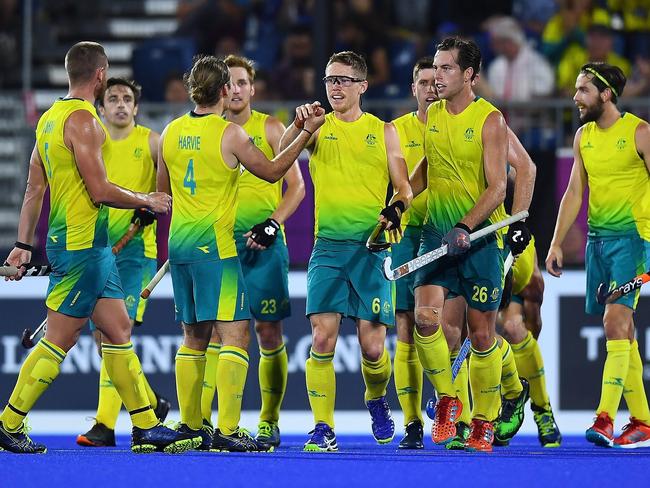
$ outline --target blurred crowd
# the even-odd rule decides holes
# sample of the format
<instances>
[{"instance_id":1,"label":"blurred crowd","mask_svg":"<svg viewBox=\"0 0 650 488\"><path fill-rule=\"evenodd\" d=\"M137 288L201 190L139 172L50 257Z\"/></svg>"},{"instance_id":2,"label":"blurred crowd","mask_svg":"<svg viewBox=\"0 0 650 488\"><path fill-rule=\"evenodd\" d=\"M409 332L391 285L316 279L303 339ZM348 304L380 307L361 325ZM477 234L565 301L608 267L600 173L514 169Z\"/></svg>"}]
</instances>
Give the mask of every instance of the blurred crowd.
<instances>
[{"instance_id":1,"label":"blurred crowd","mask_svg":"<svg viewBox=\"0 0 650 488\"><path fill-rule=\"evenodd\" d=\"M484 71L478 91L494 100L517 101L572 93L576 70L586 61L606 61L620 66L630 79L625 96L642 96L650 94L650 0L494 0L482 2L471 0L334 0L327 2L330 29L328 42L332 51L351 49L365 54L369 66L370 98L392 98L408 96L411 64L421 55L431 54L440 38L456 34L475 38L484 53ZM316 0L178 0L176 37L193 40L194 52L221 55L232 53L243 54L257 61L257 99L305 99L313 96L316 73L313 60ZM21 1L0 0L0 86L10 84L4 75L20 65ZM39 18L54 22L64 17L68 23L76 14L86 23L94 10L78 6L83 2L37 0L34 5ZM113 4L136 4L145 0L114 0Z\"/></svg>"}]
</instances>

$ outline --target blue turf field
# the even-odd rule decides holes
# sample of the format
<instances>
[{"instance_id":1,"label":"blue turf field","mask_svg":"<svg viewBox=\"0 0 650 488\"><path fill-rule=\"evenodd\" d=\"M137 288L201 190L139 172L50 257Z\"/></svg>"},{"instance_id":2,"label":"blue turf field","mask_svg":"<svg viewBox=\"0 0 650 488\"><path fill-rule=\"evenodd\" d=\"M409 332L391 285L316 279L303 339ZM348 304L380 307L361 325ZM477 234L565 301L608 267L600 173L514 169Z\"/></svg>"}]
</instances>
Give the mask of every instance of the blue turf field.
<instances>
[{"instance_id":1,"label":"blue turf field","mask_svg":"<svg viewBox=\"0 0 650 488\"><path fill-rule=\"evenodd\" d=\"M592 447L582 438L568 437L560 449L541 449L535 437L521 436L514 440L512 446L495 450L493 454L449 452L428 442L424 451L412 452L396 451L397 441L387 446L377 446L369 436L338 436L340 452L325 454L304 453L300 450L305 437L284 436L282 447L274 453L258 454L204 453L191 452L180 455L132 455L128 449L128 437L118 437L118 447L105 449L79 448L72 437L33 436L36 441L47 443L48 454L35 456L22 456L0 453L0 487L65 487L74 486L109 487L154 487L205 486L234 488L239 487L351 487L355 486L386 487L400 487L461 486L511 486L557 488L561 486L610 486L617 482L625 486L647 486L650 467L650 448L627 451Z\"/></svg>"}]
</instances>

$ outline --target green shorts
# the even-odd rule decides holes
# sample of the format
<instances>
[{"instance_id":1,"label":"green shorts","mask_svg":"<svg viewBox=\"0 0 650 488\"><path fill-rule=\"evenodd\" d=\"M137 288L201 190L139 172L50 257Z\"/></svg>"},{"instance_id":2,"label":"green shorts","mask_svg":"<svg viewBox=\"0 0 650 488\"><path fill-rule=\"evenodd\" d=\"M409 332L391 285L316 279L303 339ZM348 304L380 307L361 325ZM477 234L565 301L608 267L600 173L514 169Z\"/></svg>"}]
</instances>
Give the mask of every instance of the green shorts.
<instances>
[{"instance_id":1,"label":"green shorts","mask_svg":"<svg viewBox=\"0 0 650 488\"><path fill-rule=\"evenodd\" d=\"M392 267L395 268L417 257L418 250L420 245L421 227L411 226L406 226L403 236L399 243L392 246ZM400 279L395 282L396 292L396 311L413 311L415 307L415 303L413 291L414 273L411 273Z\"/></svg>"},{"instance_id":2,"label":"green shorts","mask_svg":"<svg viewBox=\"0 0 650 488\"><path fill-rule=\"evenodd\" d=\"M151 258L147 258L142 255L142 249L132 248L131 249L127 246L119 253L115 257L116 264L125 297L125 303L128 315L131 320L135 320L138 313L141 321L147 301L140 298L140 292L149 282L157 270L157 261ZM97 330L92 320L88 322L91 331Z\"/></svg>"},{"instance_id":3,"label":"green shorts","mask_svg":"<svg viewBox=\"0 0 650 488\"><path fill-rule=\"evenodd\" d=\"M112 251L110 247L104 247L73 251L47 249L47 256L52 268L47 292L46 305L50 309L70 316L82 318L91 316L98 298L111 298L124 299L124 294Z\"/></svg>"},{"instance_id":4,"label":"green shorts","mask_svg":"<svg viewBox=\"0 0 650 488\"><path fill-rule=\"evenodd\" d=\"M415 273L414 288L426 285L436 285L446 288L452 294L464 297L469 307L481 311L490 311L497 310L499 306L503 289L503 251L498 247L496 237L492 235L473 242L470 250L465 254L458 257L445 256L421 268ZM425 225L423 229L420 248L418 255L422 255L440 247L442 238Z\"/></svg>"},{"instance_id":5,"label":"green shorts","mask_svg":"<svg viewBox=\"0 0 650 488\"><path fill-rule=\"evenodd\" d=\"M585 260L587 276L586 298L585 311L590 314L604 314L605 306L597 303L596 296L599 283L605 283L611 288L629 281L644 270L645 262L645 253L643 240L637 236L629 236L600 238L589 236L587 242ZM613 302L624 305L634 310L638 301L639 291L625 295Z\"/></svg>"},{"instance_id":6,"label":"green shorts","mask_svg":"<svg viewBox=\"0 0 650 488\"><path fill-rule=\"evenodd\" d=\"M240 263L237 257L213 260L186 264L178 264L170 263L176 316L176 320L189 324L205 321L237 321L250 319L250 307L246 288Z\"/></svg>"},{"instance_id":7,"label":"green shorts","mask_svg":"<svg viewBox=\"0 0 650 488\"><path fill-rule=\"evenodd\" d=\"M237 250L248 292L252 316L259 321L279 321L291 315L288 285L289 256L287 247L281 235L267 250L253 250L246 247L246 240L237 240Z\"/></svg>"},{"instance_id":8,"label":"green shorts","mask_svg":"<svg viewBox=\"0 0 650 488\"><path fill-rule=\"evenodd\" d=\"M394 299L395 288L393 282L386 280L382 271L383 259L389 255L387 251L372 253L368 251L363 243L330 240L319 237L316 242L308 265L307 284L307 297L306 312L307 316L318 313L339 313L350 318L366 320L390 326L394 325L395 318Z\"/></svg>"}]
</instances>

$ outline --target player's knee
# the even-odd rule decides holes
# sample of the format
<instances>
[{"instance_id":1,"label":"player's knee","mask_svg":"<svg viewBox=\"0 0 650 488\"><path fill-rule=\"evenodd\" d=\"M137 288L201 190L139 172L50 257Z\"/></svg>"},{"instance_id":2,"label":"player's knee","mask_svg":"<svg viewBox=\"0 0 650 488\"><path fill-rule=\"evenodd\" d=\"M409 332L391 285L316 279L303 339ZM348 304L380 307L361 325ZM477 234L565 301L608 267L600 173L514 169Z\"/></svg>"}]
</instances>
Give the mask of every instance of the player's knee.
<instances>
[{"instance_id":1,"label":"player's knee","mask_svg":"<svg viewBox=\"0 0 650 488\"><path fill-rule=\"evenodd\" d=\"M527 334L527 330L525 326L522 321L512 318L507 318L503 323L503 336L512 344L516 344L522 342L525 338Z\"/></svg>"},{"instance_id":2,"label":"player's knee","mask_svg":"<svg viewBox=\"0 0 650 488\"><path fill-rule=\"evenodd\" d=\"M281 345L283 341L281 323L279 322L255 322L255 329L260 347L268 350L275 349Z\"/></svg>"},{"instance_id":3,"label":"player's knee","mask_svg":"<svg viewBox=\"0 0 650 488\"><path fill-rule=\"evenodd\" d=\"M330 353L334 351L336 343L336 337L326 331L322 330L318 328L314 328L312 339L312 348L314 352L322 354L325 353Z\"/></svg>"},{"instance_id":4,"label":"player's knee","mask_svg":"<svg viewBox=\"0 0 650 488\"><path fill-rule=\"evenodd\" d=\"M415 321L418 332L422 335L427 336L433 334L441 325L441 310L436 307L417 307L415 311Z\"/></svg>"},{"instance_id":5,"label":"player's knee","mask_svg":"<svg viewBox=\"0 0 650 488\"><path fill-rule=\"evenodd\" d=\"M473 331L470 334L471 343L473 348L479 351L484 351L488 349L493 346L495 338L494 334L489 329L485 328L486 329L481 328L481 329Z\"/></svg>"},{"instance_id":6,"label":"player's knee","mask_svg":"<svg viewBox=\"0 0 650 488\"><path fill-rule=\"evenodd\" d=\"M462 328L457 325L459 324L452 323L448 321L443 321L442 324L443 331L448 344L448 347L450 351L456 350L460 347L462 331Z\"/></svg>"},{"instance_id":7,"label":"player's knee","mask_svg":"<svg viewBox=\"0 0 650 488\"><path fill-rule=\"evenodd\" d=\"M384 348L384 341L373 341L371 342L367 341L365 342L361 341L360 346L362 355L366 360L375 362L379 360L383 354Z\"/></svg>"}]
</instances>

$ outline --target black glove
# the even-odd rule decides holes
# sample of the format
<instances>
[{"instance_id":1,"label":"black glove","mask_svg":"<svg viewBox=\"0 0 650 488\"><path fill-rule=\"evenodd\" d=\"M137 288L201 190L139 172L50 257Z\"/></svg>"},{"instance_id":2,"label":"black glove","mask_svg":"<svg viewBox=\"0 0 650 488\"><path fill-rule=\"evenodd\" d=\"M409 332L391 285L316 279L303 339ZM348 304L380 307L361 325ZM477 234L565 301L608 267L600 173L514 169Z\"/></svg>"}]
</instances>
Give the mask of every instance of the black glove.
<instances>
[{"instance_id":1,"label":"black glove","mask_svg":"<svg viewBox=\"0 0 650 488\"><path fill-rule=\"evenodd\" d=\"M156 214L152 211L146 208L140 208L134 210L133 216L130 223L135 223L137 219L140 223L140 227L145 227L152 224L156 219Z\"/></svg>"},{"instance_id":2,"label":"black glove","mask_svg":"<svg viewBox=\"0 0 650 488\"><path fill-rule=\"evenodd\" d=\"M405 207L404 203L399 200L389 205L380 211L380 215L384 216L392 225L390 230L395 230L400 228L401 222L401 217L404 211Z\"/></svg>"},{"instance_id":3,"label":"black glove","mask_svg":"<svg viewBox=\"0 0 650 488\"><path fill-rule=\"evenodd\" d=\"M448 248L448 256L458 256L463 254L469 250L471 246L469 235L471 229L464 224L458 223L443 237L442 242L443 244L447 244Z\"/></svg>"},{"instance_id":4,"label":"black glove","mask_svg":"<svg viewBox=\"0 0 650 488\"><path fill-rule=\"evenodd\" d=\"M518 256L524 251L531 239L531 234L526 225L523 221L519 221L510 225L506 237L506 242L510 248L514 256Z\"/></svg>"},{"instance_id":5,"label":"black glove","mask_svg":"<svg viewBox=\"0 0 650 488\"><path fill-rule=\"evenodd\" d=\"M504 280L504 284L501 301L498 309L503 310L508 307L510 303L512 298L513 280L513 271L511 267L507 273Z\"/></svg>"},{"instance_id":6,"label":"black glove","mask_svg":"<svg viewBox=\"0 0 650 488\"><path fill-rule=\"evenodd\" d=\"M280 224L272 218L268 218L263 222L253 226L250 231L251 233L250 238L257 244L268 248L273 244L277 237L280 228Z\"/></svg>"}]
</instances>

